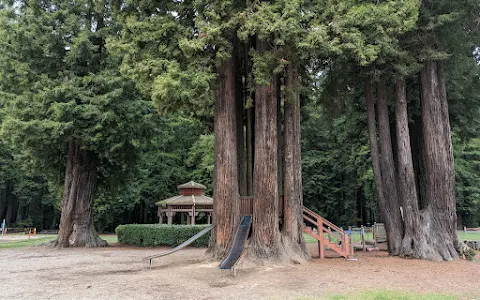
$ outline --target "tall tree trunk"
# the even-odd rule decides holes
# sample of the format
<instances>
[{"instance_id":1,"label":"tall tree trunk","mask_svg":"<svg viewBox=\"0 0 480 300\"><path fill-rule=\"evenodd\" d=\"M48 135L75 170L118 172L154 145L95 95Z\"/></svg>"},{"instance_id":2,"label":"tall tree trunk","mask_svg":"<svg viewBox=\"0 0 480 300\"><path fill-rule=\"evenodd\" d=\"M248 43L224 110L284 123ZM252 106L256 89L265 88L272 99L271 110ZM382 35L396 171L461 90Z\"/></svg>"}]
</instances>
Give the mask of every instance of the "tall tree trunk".
<instances>
[{"instance_id":1,"label":"tall tree trunk","mask_svg":"<svg viewBox=\"0 0 480 300\"><path fill-rule=\"evenodd\" d=\"M241 196L248 196L247 179L247 158L245 138L245 101L244 78L245 71L243 63L245 60L244 46L236 37L234 43L235 53L235 62L237 67L236 76L236 99L237 113L236 117L237 125L237 154L239 178L239 192Z\"/></svg>"},{"instance_id":2,"label":"tall tree trunk","mask_svg":"<svg viewBox=\"0 0 480 300\"><path fill-rule=\"evenodd\" d=\"M54 246L63 247L92 247L105 246L106 242L99 237L94 227L93 220L93 202L96 189L97 179L97 170L96 159L93 152L87 150L81 149L80 145L73 139L69 144L67 163L62 201L62 208L59 231Z\"/></svg>"},{"instance_id":3,"label":"tall tree trunk","mask_svg":"<svg viewBox=\"0 0 480 300\"><path fill-rule=\"evenodd\" d=\"M426 177L424 164L423 137L421 121L421 116L415 117L414 115L413 123L410 128L411 141L412 151L412 156L416 178L419 210L422 210L426 205Z\"/></svg>"},{"instance_id":4,"label":"tall tree trunk","mask_svg":"<svg viewBox=\"0 0 480 300\"><path fill-rule=\"evenodd\" d=\"M380 165L380 156L378 147L377 136L377 130L375 113L374 100L373 89L371 80L367 80L365 84L365 93L367 112L367 118L370 148L374 177L376 192L381 214L384 220L387 216L383 215L387 212L386 204L386 200L384 194L382 175Z\"/></svg>"},{"instance_id":5,"label":"tall tree trunk","mask_svg":"<svg viewBox=\"0 0 480 300\"><path fill-rule=\"evenodd\" d=\"M7 199L7 195L9 188L10 180L7 180L5 186L5 188L1 189L0 190L0 225L1 223L5 217L6 213Z\"/></svg>"},{"instance_id":6,"label":"tall tree trunk","mask_svg":"<svg viewBox=\"0 0 480 300\"><path fill-rule=\"evenodd\" d=\"M386 198L386 211L384 215L384 219L385 227L388 239L388 246L390 255L400 255L404 229L400 209L400 202L398 197L397 184L395 170L395 165L393 156L391 135L388 111L386 85L383 78L377 84L377 103L378 115L379 137L381 154L380 157L380 164L383 182L384 196L388 195L388 201Z\"/></svg>"},{"instance_id":7,"label":"tall tree trunk","mask_svg":"<svg viewBox=\"0 0 480 300\"><path fill-rule=\"evenodd\" d=\"M5 218L7 226L7 227L13 225L11 224L15 222L17 213L18 206L16 202L15 196L13 193L13 186L11 182L6 186L6 213ZM1 223L4 220L0 220Z\"/></svg>"},{"instance_id":8,"label":"tall tree trunk","mask_svg":"<svg viewBox=\"0 0 480 300\"><path fill-rule=\"evenodd\" d=\"M277 150L277 167L278 177L277 175L279 193L280 195L277 201L283 201L281 195L283 191L283 159L284 151L283 146L284 140L283 142L282 113L282 102L283 98L282 91L282 80L281 76L277 75L275 77L277 82L276 85L277 89L276 93L277 101L277 135L278 139ZM280 207L280 202L279 205Z\"/></svg>"},{"instance_id":9,"label":"tall tree trunk","mask_svg":"<svg viewBox=\"0 0 480 300\"><path fill-rule=\"evenodd\" d=\"M425 248L426 244L425 240L422 234L419 210L419 202L413 163L408 118L405 80L397 80L395 87L395 108L397 140L398 174L398 179L399 195L403 201L403 215L405 232L402 244L402 249L400 253L403 256L420 257L421 249Z\"/></svg>"},{"instance_id":10,"label":"tall tree trunk","mask_svg":"<svg viewBox=\"0 0 480 300\"><path fill-rule=\"evenodd\" d=\"M250 255L254 258L261 259L270 259L277 260L282 255L280 237L278 211L278 200L279 196L278 183L278 158L277 101L277 81L273 75L267 85L257 85L255 93L255 146L254 169L254 200L253 223L253 236ZM258 51L263 52L268 49L268 42L264 40L257 40L257 47Z\"/></svg>"},{"instance_id":11,"label":"tall tree trunk","mask_svg":"<svg viewBox=\"0 0 480 300\"><path fill-rule=\"evenodd\" d=\"M215 259L221 259L226 255L233 241L236 228L239 223L240 211L238 170L237 141L237 125L236 78L236 67L235 57L231 57L222 63L218 68L219 80L219 88L215 106L215 139L214 152L215 156L214 177L214 201L213 222L217 224L212 235L209 251Z\"/></svg>"},{"instance_id":12,"label":"tall tree trunk","mask_svg":"<svg viewBox=\"0 0 480 300\"><path fill-rule=\"evenodd\" d=\"M254 132L255 124L255 107L253 99L255 99L255 92L253 91L249 93L250 100L247 104L246 117L246 145L247 173L247 192L248 196L253 196L253 177L254 155L254 150L255 130ZM245 74L252 74L252 57L248 53L250 48L255 48L256 41L255 37L251 37L248 44L245 55L246 59L245 64ZM252 82L247 82L247 75L245 78L245 94L247 94L249 86L253 84Z\"/></svg>"},{"instance_id":13,"label":"tall tree trunk","mask_svg":"<svg viewBox=\"0 0 480 300\"><path fill-rule=\"evenodd\" d=\"M246 154L247 164L247 196L253 196L253 176L254 154L254 132L255 110L253 106L249 108L248 107L247 112L246 121L246 150L247 156Z\"/></svg>"},{"instance_id":14,"label":"tall tree trunk","mask_svg":"<svg viewBox=\"0 0 480 300\"><path fill-rule=\"evenodd\" d=\"M422 226L428 247L421 253L425 258L435 260L449 260L457 258L458 254L456 250L457 242L456 229L456 206L453 188L454 181L453 170L453 162L448 115L448 107L444 83L443 72L436 62L427 61L420 75L421 87L422 128L424 139L424 158L426 178L426 206L421 214Z\"/></svg>"},{"instance_id":15,"label":"tall tree trunk","mask_svg":"<svg viewBox=\"0 0 480 300\"><path fill-rule=\"evenodd\" d=\"M290 255L296 255L301 259L306 259L309 257L303 235L303 196L302 177L301 154L300 102L299 87L299 74L297 65L293 62L287 69L285 80L285 92L286 98L284 102L284 203L284 223L282 233L283 242L287 251L294 252Z\"/></svg>"},{"instance_id":16,"label":"tall tree trunk","mask_svg":"<svg viewBox=\"0 0 480 300\"><path fill-rule=\"evenodd\" d=\"M437 62L437 73L439 85L440 96L444 135L445 139L446 157L447 164L445 166L446 170L445 175L445 187L446 205L449 212L447 215L449 221L451 220L453 225L457 223L455 188L455 179L454 160L453 147L451 135L451 130L449 116L448 100L444 67L443 66L443 62ZM458 250L458 240L456 228L456 225L448 227L448 232L453 240L455 248Z\"/></svg>"}]
</instances>

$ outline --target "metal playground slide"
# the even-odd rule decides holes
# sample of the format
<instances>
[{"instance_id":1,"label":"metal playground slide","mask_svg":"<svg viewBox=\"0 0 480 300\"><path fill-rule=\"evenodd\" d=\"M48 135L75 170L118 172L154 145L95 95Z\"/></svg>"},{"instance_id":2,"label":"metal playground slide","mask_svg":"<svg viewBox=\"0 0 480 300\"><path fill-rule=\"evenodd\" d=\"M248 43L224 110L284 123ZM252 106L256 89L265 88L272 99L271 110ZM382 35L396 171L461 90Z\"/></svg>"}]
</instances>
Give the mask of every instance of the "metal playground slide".
<instances>
[{"instance_id":1,"label":"metal playground slide","mask_svg":"<svg viewBox=\"0 0 480 300\"><path fill-rule=\"evenodd\" d=\"M150 267L152 263L152 259L168 255L176 252L186 247L191 244L196 240L204 235L213 229L216 225L217 224L212 224L201 231L183 243L172 249L168 251L158 254L146 257L144 258L149 260L150 265Z\"/></svg>"},{"instance_id":2,"label":"metal playground slide","mask_svg":"<svg viewBox=\"0 0 480 300\"><path fill-rule=\"evenodd\" d=\"M251 225L252 217L250 216L242 216L240 224L237 230L233 244L228 255L219 266L219 269L232 269L233 267L240 257L243 251L245 243L247 239L249 231Z\"/></svg>"}]
</instances>

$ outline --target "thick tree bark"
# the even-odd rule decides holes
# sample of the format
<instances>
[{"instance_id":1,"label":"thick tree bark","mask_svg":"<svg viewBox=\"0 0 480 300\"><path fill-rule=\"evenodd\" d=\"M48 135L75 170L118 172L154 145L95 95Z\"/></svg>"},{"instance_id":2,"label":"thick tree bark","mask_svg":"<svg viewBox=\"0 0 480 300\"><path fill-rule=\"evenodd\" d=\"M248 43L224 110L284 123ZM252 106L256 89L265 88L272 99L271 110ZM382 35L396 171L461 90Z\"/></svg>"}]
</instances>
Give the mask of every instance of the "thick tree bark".
<instances>
[{"instance_id":1,"label":"thick tree bark","mask_svg":"<svg viewBox=\"0 0 480 300\"><path fill-rule=\"evenodd\" d=\"M231 57L222 63L218 68L219 80L219 88L215 106L215 139L214 152L215 156L214 177L214 203L213 222L217 224L213 232L209 250L214 259L221 259L226 255L233 242L235 231L240 219L240 211L238 169L237 142L237 124L236 79L236 66L235 58Z\"/></svg>"},{"instance_id":2,"label":"thick tree bark","mask_svg":"<svg viewBox=\"0 0 480 300\"><path fill-rule=\"evenodd\" d=\"M427 61L420 75L421 85L422 128L424 139L424 159L426 179L426 206L421 214L422 226L428 247L422 250L421 257L433 260L449 260L457 258L458 254L456 250L457 242L456 229L456 212L454 192L453 160L448 115L448 107L444 83L443 72L436 62Z\"/></svg>"},{"instance_id":3,"label":"thick tree bark","mask_svg":"<svg viewBox=\"0 0 480 300\"><path fill-rule=\"evenodd\" d=\"M267 85L257 85L255 93L255 146L254 169L254 200L253 223L253 237L251 243L251 250L249 253L254 259L279 260L283 252L281 249L281 241L279 228L278 207L279 190L278 189L278 158L277 101L277 81L274 76ZM263 40L257 40L257 49L261 52L268 50L268 43Z\"/></svg>"},{"instance_id":4,"label":"thick tree bark","mask_svg":"<svg viewBox=\"0 0 480 300\"><path fill-rule=\"evenodd\" d=\"M375 115L374 99L372 83L370 80L367 80L365 84L365 91L367 114L368 131L369 135L370 148L374 177L376 192L377 197L381 214L383 219L386 219L385 212L387 211L386 204L386 200L384 194L382 175L380 165L380 156L378 147L377 136L376 118Z\"/></svg>"},{"instance_id":5,"label":"thick tree bark","mask_svg":"<svg viewBox=\"0 0 480 300\"><path fill-rule=\"evenodd\" d=\"M247 169L247 196L253 196L253 176L254 154L254 128L255 114L254 107L247 108L246 117L246 153L247 165L246 163Z\"/></svg>"},{"instance_id":6,"label":"thick tree bark","mask_svg":"<svg viewBox=\"0 0 480 300\"><path fill-rule=\"evenodd\" d=\"M398 174L398 179L399 195L402 199L403 206L403 217L405 232L402 244L402 248L400 253L402 256L419 257L421 250L426 246L422 231L420 230L421 226L419 210L419 202L412 156L408 117L405 81L397 80L395 87L395 108L397 140Z\"/></svg>"},{"instance_id":7,"label":"thick tree bark","mask_svg":"<svg viewBox=\"0 0 480 300\"><path fill-rule=\"evenodd\" d=\"M293 63L287 69L285 80L285 92L286 98L284 102L284 223L282 233L282 237L285 248L291 252L291 255L296 255L301 259L308 259L309 257L303 235L303 195L302 178L301 155L300 101L299 88L299 74L297 65Z\"/></svg>"},{"instance_id":8,"label":"thick tree bark","mask_svg":"<svg viewBox=\"0 0 480 300\"><path fill-rule=\"evenodd\" d=\"M384 195L389 197L386 199L386 211L384 215L384 221L388 239L388 246L390 255L399 255L400 253L404 230L401 215L397 187L396 182L395 165L393 156L390 126L388 112L386 86L383 78L377 84L377 95L378 121L379 130L380 154L380 164L383 183Z\"/></svg>"},{"instance_id":9,"label":"thick tree bark","mask_svg":"<svg viewBox=\"0 0 480 300\"><path fill-rule=\"evenodd\" d=\"M97 179L96 160L94 154L90 151L82 149L76 141L72 140L69 144L67 163L62 201L62 208L59 231L56 241L54 242L54 246L63 247L92 247L105 246L106 242L99 238L93 224L93 206L94 194L96 190Z\"/></svg>"},{"instance_id":10,"label":"thick tree bark","mask_svg":"<svg viewBox=\"0 0 480 300\"><path fill-rule=\"evenodd\" d=\"M447 164L445 166L446 170L445 185L447 208L450 211L449 220L452 219L454 225L457 221L456 220L457 215L456 210L455 185L455 176L454 163L453 146L451 136L451 130L449 118L449 114L447 93L444 68L443 67L443 62L437 62L437 73L439 85L440 96L443 125L444 132ZM449 229L449 233L454 241L454 244L458 251L457 240L458 242L457 234L455 226L450 226Z\"/></svg>"}]
</instances>

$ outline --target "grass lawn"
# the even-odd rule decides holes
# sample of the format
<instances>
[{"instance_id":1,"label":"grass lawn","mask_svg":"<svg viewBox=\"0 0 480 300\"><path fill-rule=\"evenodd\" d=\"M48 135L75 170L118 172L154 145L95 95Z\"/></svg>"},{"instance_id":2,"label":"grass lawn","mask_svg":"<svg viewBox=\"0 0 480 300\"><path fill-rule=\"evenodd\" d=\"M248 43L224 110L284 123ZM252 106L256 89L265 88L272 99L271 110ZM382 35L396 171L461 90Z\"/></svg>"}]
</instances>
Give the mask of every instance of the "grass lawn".
<instances>
[{"instance_id":1,"label":"grass lawn","mask_svg":"<svg viewBox=\"0 0 480 300\"><path fill-rule=\"evenodd\" d=\"M1 239L0 240L0 249L14 248L30 246L35 246L48 242L55 240L56 236L57 235L46 235L37 238L19 240L4 241L3 243ZM110 244L117 243L118 241L117 236L115 235L100 235L101 238L105 240Z\"/></svg>"},{"instance_id":2,"label":"grass lawn","mask_svg":"<svg viewBox=\"0 0 480 300\"><path fill-rule=\"evenodd\" d=\"M463 241L466 240L476 241L480 241L480 232L468 232L466 233L462 231L457 231L459 240Z\"/></svg>"},{"instance_id":3,"label":"grass lawn","mask_svg":"<svg viewBox=\"0 0 480 300\"><path fill-rule=\"evenodd\" d=\"M468 232L466 233L462 231L457 231L458 237L459 240L463 241L465 240L480 241L480 232ZM305 239L307 244L308 243L317 243L317 240L309 235L308 234L304 234ZM352 241L355 243L360 241L360 234L358 233L353 233L352 236ZM372 233L366 233L366 239L369 240L373 240L373 238ZM332 241L335 241L334 237L333 239L332 237Z\"/></svg>"},{"instance_id":4,"label":"grass lawn","mask_svg":"<svg viewBox=\"0 0 480 300\"><path fill-rule=\"evenodd\" d=\"M304 236L306 243L317 243L318 241L316 239L309 235L304 233ZM360 241L361 239L360 234L358 233L353 233L352 236L352 241L355 243ZM373 240L373 238L372 233L367 233L366 235L366 239L369 240ZM332 237L332 241L336 241L336 239Z\"/></svg>"},{"instance_id":5,"label":"grass lawn","mask_svg":"<svg viewBox=\"0 0 480 300\"><path fill-rule=\"evenodd\" d=\"M458 298L452 296L439 294L422 294L399 291L375 290L368 290L342 295L331 295L324 298L299 298L298 300L316 299L341 300L355 300L359 299L366 300L453 300Z\"/></svg>"},{"instance_id":6,"label":"grass lawn","mask_svg":"<svg viewBox=\"0 0 480 300\"><path fill-rule=\"evenodd\" d=\"M0 249L13 248L23 247L28 246L33 246L40 245L40 244L52 241L55 239L56 235L48 235L37 238L18 240L13 240L6 242L4 242L0 243Z\"/></svg>"}]
</instances>

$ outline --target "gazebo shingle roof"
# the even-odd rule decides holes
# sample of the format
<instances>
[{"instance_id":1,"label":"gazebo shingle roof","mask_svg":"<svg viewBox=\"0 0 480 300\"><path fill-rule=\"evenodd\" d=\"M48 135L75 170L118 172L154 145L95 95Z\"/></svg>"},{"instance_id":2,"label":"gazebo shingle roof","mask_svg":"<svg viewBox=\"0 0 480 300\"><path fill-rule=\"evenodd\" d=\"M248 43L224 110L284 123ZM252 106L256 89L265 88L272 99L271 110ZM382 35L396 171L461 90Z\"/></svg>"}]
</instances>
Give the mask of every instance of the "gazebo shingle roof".
<instances>
[{"instance_id":1,"label":"gazebo shingle roof","mask_svg":"<svg viewBox=\"0 0 480 300\"><path fill-rule=\"evenodd\" d=\"M172 205L193 206L213 206L213 199L210 197L204 195L204 190L207 188L203 185L192 181L189 182L176 187L180 190L180 195L175 196L167 199L156 202L156 206L168 206Z\"/></svg>"},{"instance_id":2,"label":"gazebo shingle roof","mask_svg":"<svg viewBox=\"0 0 480 300\"><path fill-rule=\"evenodd\" d=\"M157 207L158 206L177 205L193 205L197 206L199 205L203 206L208 205L213 205L213 199L204 195L179 195L167 199L156 202Z\"/></svg>"},{"instance_id":3,"label":"gazebo shingle roof","mask_svg":"<svg viewBox=\"0 0 480 300\"><path fill-rule=\"evenodd\" d=\"M205 190L207 188L203 185L195 182L194 181L190 181L190 182L177 186L178 189L192 188Z\"/></svg>"}]
</instances>

